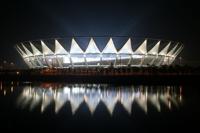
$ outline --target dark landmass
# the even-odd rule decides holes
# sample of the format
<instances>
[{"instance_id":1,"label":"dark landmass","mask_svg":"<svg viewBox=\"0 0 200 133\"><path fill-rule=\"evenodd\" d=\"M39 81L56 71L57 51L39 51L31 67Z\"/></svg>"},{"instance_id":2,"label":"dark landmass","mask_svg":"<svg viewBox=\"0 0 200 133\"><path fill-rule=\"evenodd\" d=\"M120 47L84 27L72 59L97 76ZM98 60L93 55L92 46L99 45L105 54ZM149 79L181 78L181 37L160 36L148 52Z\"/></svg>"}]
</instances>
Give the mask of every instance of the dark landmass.
<instances>
[{"instance_id":1,"label":"dark landmass","mask_svg":"<svg viewBox=\"0 0 200 133\"><path fill-rule=\"evenodd\" d=\"M57 68L29 69L16 69L8 70L4 69L0 71L0 80L5 81L38 81L53 82L86 83L101 83L124 84L178 84L190 84L194 82L198 82L200 78L200 67L178 66L171 66L169 67L165 66L160 67L145 67L137 68L139 67L119 68L111 68L113 67L107 68L69 68L61 69Z\"/></svg>"}]
</instances>

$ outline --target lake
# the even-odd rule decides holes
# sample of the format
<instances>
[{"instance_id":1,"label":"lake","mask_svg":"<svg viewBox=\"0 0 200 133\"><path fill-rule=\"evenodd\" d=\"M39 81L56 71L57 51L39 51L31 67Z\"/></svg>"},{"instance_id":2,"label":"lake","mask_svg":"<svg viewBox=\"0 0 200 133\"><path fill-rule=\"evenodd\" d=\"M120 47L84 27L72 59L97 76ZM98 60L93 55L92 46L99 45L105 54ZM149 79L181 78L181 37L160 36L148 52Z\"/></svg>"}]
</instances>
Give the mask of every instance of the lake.
<instances>
[{"instance_id":1,"label":"lake","mask_svg":"<svg viewBox=\"0 0 200 133\"><path fill-rule=\"evenodd\" d=\"M0 116L1 132L17 131L22 132L37 132L41 131L50 132L73 132L77 131L86 132L174 132L174 131L178 132L188 130L193 131L198 128L196 120L199 120L199 113L200 109L199 102L199 87L196 85L133 85L106 84L78 83L40 82L18 82L14 81L8 82L0 81Z\"/></svg>"}]
</instances>

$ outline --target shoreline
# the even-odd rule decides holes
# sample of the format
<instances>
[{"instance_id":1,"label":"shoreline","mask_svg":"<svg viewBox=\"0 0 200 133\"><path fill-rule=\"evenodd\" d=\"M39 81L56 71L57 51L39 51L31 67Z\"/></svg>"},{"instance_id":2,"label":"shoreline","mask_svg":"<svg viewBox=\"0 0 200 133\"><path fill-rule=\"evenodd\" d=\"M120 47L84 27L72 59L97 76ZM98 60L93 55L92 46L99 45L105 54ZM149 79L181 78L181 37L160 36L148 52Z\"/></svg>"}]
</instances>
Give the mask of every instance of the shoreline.
<instances>
[{"instance_id":1,"label":"shoreline","mask_svg":"<svg viewBox=\"0 0 200 133\"><path fill-rule=\"evenodd\" d=\"M72 75L0 75L0 80L3 81L19 81L26 82L24 81L43 82L57 82L76 83L99 83L118 84L157 84L155 85L164 84L191 84L195 82L198 83L200 78L200 75L133 75L115 76L111 76L107 75L107 76L94 75L90 76Z\"/></svg>"},{"instance_id":2,"label":"shoreline","mask_svg":"<svg viewBox=\"0 0 200 133\"><path fill-rule=\"evenodd\" d=\"M158 67L126 68L103 68L105 69L97 68L79 68L73 69L69 68L65 69L48 68L42 69L22 69L4 70L0 70L0 80L5 81L24 81L51 82L55 82L78 83L98 83L121 84L175 84L191 84L195 82L198 83L200 78L200 68L183 67L177 66L175 67Z\"/></svg>"}]
</instances>

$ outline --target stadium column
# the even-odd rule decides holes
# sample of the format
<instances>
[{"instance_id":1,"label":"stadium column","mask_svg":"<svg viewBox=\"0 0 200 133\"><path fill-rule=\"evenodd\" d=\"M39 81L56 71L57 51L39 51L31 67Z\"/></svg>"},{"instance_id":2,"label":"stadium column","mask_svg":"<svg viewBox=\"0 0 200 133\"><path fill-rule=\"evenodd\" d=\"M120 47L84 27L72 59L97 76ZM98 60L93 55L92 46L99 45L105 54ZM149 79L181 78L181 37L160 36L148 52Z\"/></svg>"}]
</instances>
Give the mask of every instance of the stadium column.
<instances>
[{"instance_id":1,"label":"stadium column","mask_svg":"<svg viewBox=\"0 0 200 133\"><path fill-rule=\"evenodd\" d=\"M33 61L32 59L29 55L29 60L32 64L33 68L36 68L37 66L35 62L34 63L34 59Z\"/></svg>"},{"instance_id":2,"label":"stadium column","mask_svg":"<svg viewBox=\"0 0 200 133\"><path fill-rule=\"evenodd\" d=\"M158 56L159 59L160 57L160 60L157 65L158 66L162 65L164 61L164 58L162 56Z\"/></svg>"},{"instance_id":3,"label":"stadium column","mask_svg":"<svg viewBox=\"0 0 200 133\"><path fill-rule=\"evenodd\" d=\"M72 68L73 68L73 64L72 60L71 55L69 55L70 63Z\"/></svg>"},{"instance_id":4,"label":"stadium column","mask_svg":"<svg viewBox=\"0 0 200 133\"><path fill-rule=\"evenodd\" d=\"M169 65L170 63L170 57L166 55L165 59L166 57L167 59L167 60L166 64Z\"/></svg>"},{"instance_id":5,"label":"stadium column","mask_svg":"<svg viewBox=\"0 0 200 133\"><path fill-rule=\"evenodd\" d=\"M60 68L63 68L63 66L59 59L58 58L57 54L54 56L56 56L56 60Z\"/></svg>"},{"instance_id":6,"label":"stadium column","mask_svg":"<svg viewBox=\"0 0 200 133\"><path fill-rule=\"evenodd\" d=\"M33 68L33 66L29 58L29 56L27 61L27 58L26 60L27 56L26 58L23 58L23 59L28 66L29 68Z\"/></svg>"},{"instance_id":7,"label":"stadium column","mask_svg":"<svg viewBox=\"0 0 200 133\"><path fill-rule=\"evenodd\" d=\"M84 52L84 61L87 68L88 66L88 64L86 58L86 54Z\"/></svg>"},{"instance_id":8,"label":"stadium column","mask_svg":"<svg viewBox=\"0 0 200 133\"><path fill-rule=\"evenodd\" d=\"M155 59L154 57L150 63L150 65L154 65L153 64L155 61L157 57L158 59L158 56L157 54Z\"/></svg>"},{"instance_id":9,"label":"stadium column","mask_svg":"<svg viewBox=\"0 0 200 133\"><path fill-rule=\"evenodd\" d=\"M102 53L100 53L100 60L99 67L101 67L102 61Z\"/></svg>"},{"instance_id":10,"label":"stadium column","mask_svg":"<svg viewBox=\"0 0 200 133\"><path fill-rule=\"evenodd\" d=\"M49 68L52 68L52 64L50 64L46 55L44 55L45 62L46 62Z\"/></svg>"},{"instance_id":11,"label":"stadium column","mask_svg":"<svg viewBox=\"0 0 200 133\"><path fill-rule=\"evenodd\" d=\"M146 56L146 55L145 53L141 59L140 65L142 65Z\"/></svg>"},{"instance_id":12,"label":"stadium column","mask_svg":"<svg viewBox=\"0 0 200 133\"><path fill-rule=\"evenodd\" d=\"M130 65L132 58L132 53L130 56L129 62L128 60L127 66Z\"/></svg>"},{"instance_id":13,"label":"stadium column","mask_svg":"<svg viewBox=\"0 0 200 133\"><path fill-rule=\"evenodd\" d=\"M117 63L118 58L119 54L116 54L115 61L113 65L115 67L117 67L116 63Z\"/></svg>"},{"instance_id":14,"label":"stadium column","mask_svg":"<svg viewBox=\"0 0 200 133\"><path fill-rule=\"evenodd\" d=\"M43 57L42 56L43 60L46 64L47 65L49 66L46 59L44 54L42 55Z\"/></svg>"},{"instance_id":15,"label":"stadium column","mask_svg":"<svg viewBox=\"0 0 200 133\"><path fill-rule=\"evenodd\" d=\"M35 58L34 60L37 60L37 61L41 68L42 67L43 68L44 67L40 60L39 60L37 56L34 55L34 59Z\"/></svg>"}]
</instances>

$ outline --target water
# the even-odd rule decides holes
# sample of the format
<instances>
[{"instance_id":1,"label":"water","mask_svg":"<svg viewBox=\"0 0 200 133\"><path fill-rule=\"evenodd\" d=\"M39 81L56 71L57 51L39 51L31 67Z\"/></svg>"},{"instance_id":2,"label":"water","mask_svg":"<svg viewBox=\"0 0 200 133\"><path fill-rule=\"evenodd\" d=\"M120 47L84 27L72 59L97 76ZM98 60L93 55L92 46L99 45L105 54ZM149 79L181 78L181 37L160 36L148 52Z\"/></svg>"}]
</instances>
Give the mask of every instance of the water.
<instances>
[{"instance_id":1,"label":"water","mask_svg":"<svg viewBox=\"0 0 200 133\"><path fill-rule=\"evenodd\" d=\"M199 104L198 100L199 96L198 86L166 85L160 86L142 85L127 85L95 84L77 84L57 83L7 82L2 81L0 84L0 106L1 132L6 131L23 131L27 132L32 131L36 132L41 131L55 132L59 131L68 132L80 131L85 132L85 131L94 132L110 132L117 131L124 132L128 131L135 132L167 132L176 131L178 132L186 130L194 130L198 127L196 121L199 117Z\"/></svg>"}]
</instances>

